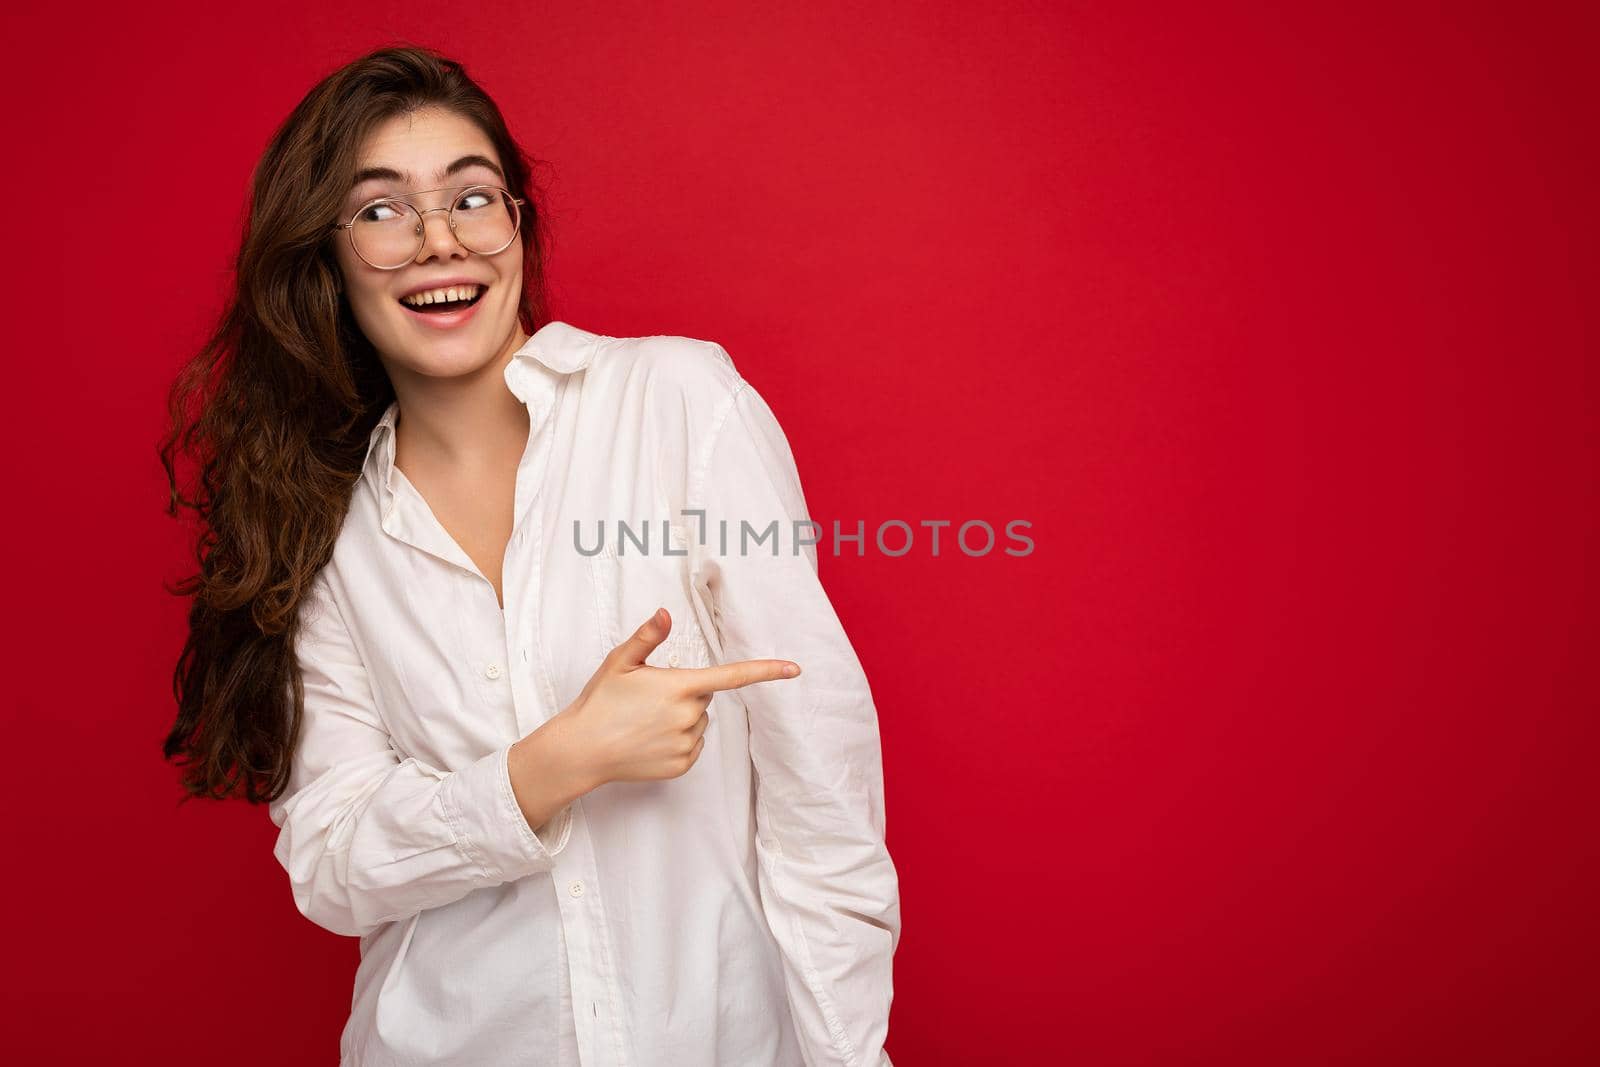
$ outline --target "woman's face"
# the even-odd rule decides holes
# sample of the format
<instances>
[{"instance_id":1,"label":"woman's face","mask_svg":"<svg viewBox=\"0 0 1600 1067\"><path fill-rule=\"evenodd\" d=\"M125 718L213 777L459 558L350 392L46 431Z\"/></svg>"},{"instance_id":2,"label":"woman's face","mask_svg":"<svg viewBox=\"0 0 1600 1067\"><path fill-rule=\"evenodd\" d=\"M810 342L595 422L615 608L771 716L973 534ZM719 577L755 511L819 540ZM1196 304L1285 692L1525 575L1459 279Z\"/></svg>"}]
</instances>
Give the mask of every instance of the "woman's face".
<instances>
[{"instance_id":1,"label":"woman's face","mask_svg":"<svg viewBox=\"0 0 1600 1067\"><path fill-rule=\"evenodd\" d=\"M405 200L424 213L424 239L421 249L398 269L384 270L366 263L351 247L349 231L338 231L335 242L337 261L354 319L381 356L392 377L409 372L424 377L450 377L474 371L493 361L522 334L517 319L522 283L523 234L520 228L507 248L488 256L464 248L448 224L448 210L426 212L430 208L449 208L464 187L476 184L505 185L497 152L478 126L454 113L432 108L392 119L374 131L361 151L357 182L349 191L339 217L346 222L360 207L377 197L431 190ZM443 313L412 310L401 298L443 287L462 288L467 285L486 286L470 310ZM379 219L403 217L390 209L367 213ZM391 176L368 173L379 169L395 172Z\"/></svg>"}]
</instances>

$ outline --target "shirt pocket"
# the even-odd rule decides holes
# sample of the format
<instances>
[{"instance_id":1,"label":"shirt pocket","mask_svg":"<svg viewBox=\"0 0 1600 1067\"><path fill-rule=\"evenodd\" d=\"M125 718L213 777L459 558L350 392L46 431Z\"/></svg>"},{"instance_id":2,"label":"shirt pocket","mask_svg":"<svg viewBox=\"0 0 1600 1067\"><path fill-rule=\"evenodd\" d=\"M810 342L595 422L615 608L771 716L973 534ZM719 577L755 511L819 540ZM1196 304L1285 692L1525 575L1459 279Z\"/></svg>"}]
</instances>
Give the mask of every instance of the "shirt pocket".
<instances>
[{"instance_id":1,"label":"shirt pocket","mask_svg":"<svg viewBox=\"0 0 1600 1067\"><path fill-rule=\"evenodd\" d=\"M645 658L648 665L662 667L704 667L713 663L709 645L697 616L689 584L688 557L660 552L617 554L614 544L608 543L588 561L595 602L597 626L595 637L601 655L609 653L660 607L665 607L672 618L670 635ZM681 548L682 527L673 527L674 548Z\"/></svg>"}]
</instances>

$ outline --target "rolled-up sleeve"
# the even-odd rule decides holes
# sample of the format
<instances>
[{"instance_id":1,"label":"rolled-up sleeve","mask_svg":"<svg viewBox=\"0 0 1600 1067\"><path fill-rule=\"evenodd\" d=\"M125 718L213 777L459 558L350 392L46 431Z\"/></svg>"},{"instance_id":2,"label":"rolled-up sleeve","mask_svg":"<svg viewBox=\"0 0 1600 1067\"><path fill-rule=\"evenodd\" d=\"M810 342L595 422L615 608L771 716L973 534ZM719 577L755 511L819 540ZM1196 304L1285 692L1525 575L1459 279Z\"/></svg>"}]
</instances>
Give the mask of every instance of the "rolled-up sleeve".
<instances>
[{"instance_id":1,"label":"rolled-up sleeve","mask_svg":"<svg viewBox=\"0 0 1600 1067\"><path fill-rule=\"evenodd\" d=\"M280 830L273 852L288 874L297 908L314 923L340 935L363 936L387 922L455 901L471 891L551 869L570 833L570 804L536 834L518 807L509 776L509 743L458 769L446 771L397 754L378 714L367 673L322 571L303 602L295 648L304 706L287 789L269 804L270 817Z\"/></svg>"},{"instance_id":2,"label":"rolled-up sleeve","mask_svg":"<svg viewBox=\"0 0 1600 1067\"><path fill-rule=\"evenodd\" d=\"M756 817L759 888L763 910L783 956L788 997L809 1066L883 1067L892 991L892 959L900 934L898 876L886 846L881 749L876 711L865 673L819 580L813 533L791 448L773 413L754 387L740 378L711 432L689 484L690 508L704 510L704 543L691 536L692 570L709 600L721 661L767 658L791 659L803 667L798 678L759 683L729 692L748 709L750 755L756 776Z\"/></svg>"}]
</instances>

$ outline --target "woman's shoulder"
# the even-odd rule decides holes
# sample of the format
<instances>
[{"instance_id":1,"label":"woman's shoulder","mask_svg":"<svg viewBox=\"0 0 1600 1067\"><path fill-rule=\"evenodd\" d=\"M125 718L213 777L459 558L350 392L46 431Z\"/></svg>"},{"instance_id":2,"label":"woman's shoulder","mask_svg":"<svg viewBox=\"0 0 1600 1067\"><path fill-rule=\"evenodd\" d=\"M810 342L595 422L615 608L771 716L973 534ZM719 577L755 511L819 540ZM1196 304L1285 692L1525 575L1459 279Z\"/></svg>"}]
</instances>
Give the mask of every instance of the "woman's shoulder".
<instances>
[{"instance_id":1,"label":"woman's shoulder","mask_svg":"<svg viewBox=\"0 0 1600 1067\"><path fill-rule=\"evenodd\" d=\"M745 383L726 348L718 342L679 335L651 335L647 336L605 338L597 348L590 369L590 377L626 392L639 391L656 400L669 404L686 403L691 409L706 405L714 407L732 397Z\"/></svg>"}]
</instances>

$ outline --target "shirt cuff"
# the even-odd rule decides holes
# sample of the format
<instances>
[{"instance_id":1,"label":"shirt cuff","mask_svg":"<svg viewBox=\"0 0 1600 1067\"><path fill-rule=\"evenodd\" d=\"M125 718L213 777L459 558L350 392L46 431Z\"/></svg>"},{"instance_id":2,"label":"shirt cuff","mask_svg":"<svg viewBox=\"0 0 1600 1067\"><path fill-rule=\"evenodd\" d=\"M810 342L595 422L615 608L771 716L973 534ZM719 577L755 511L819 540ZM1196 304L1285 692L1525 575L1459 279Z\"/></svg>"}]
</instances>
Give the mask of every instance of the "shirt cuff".
<instances>
[{"instance_id":1,"label":"shirt cuff","mask_svg":"<svg viewBox=\"0 0 1600 1067\"><path fill-rule=\"evenodd\" d=\"M440 793L442 807L463 853L479 867L487 884L498 884L554 868L554 856L564 848L571 834L571 803L565 806L537 831L529 826L517 802L510 779L509 758L512 741L450 776Z\"/></svg>"}]
</instances>

